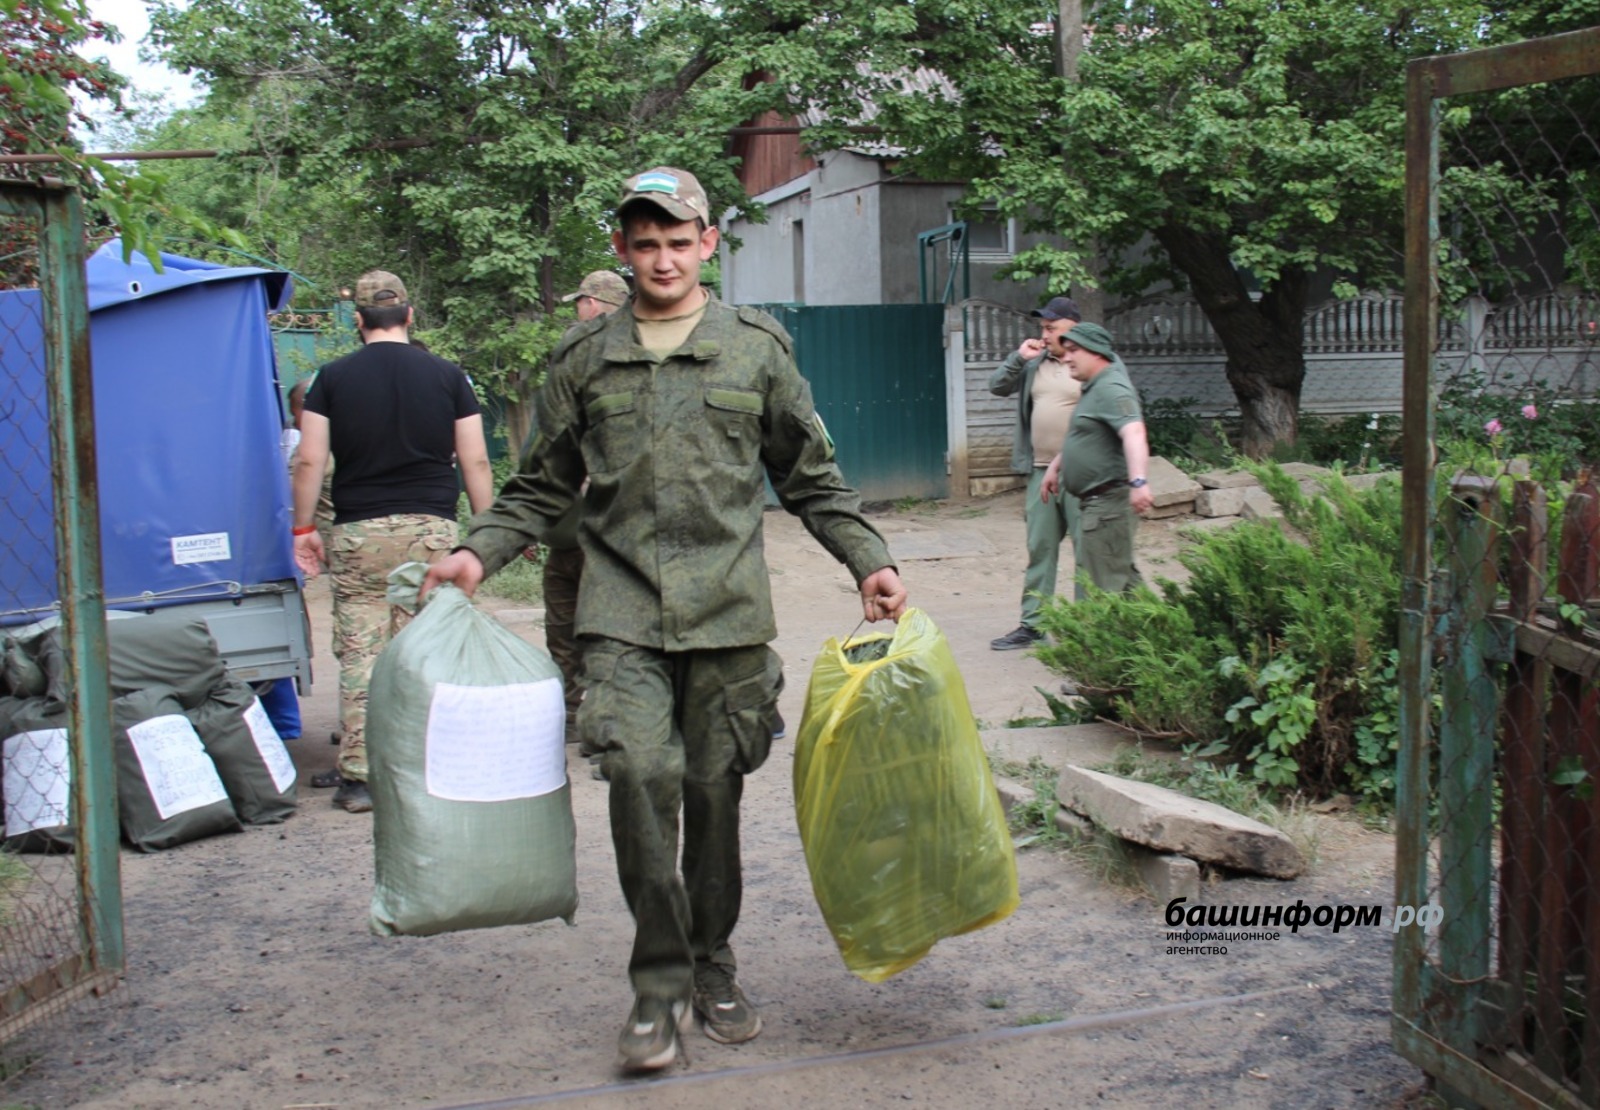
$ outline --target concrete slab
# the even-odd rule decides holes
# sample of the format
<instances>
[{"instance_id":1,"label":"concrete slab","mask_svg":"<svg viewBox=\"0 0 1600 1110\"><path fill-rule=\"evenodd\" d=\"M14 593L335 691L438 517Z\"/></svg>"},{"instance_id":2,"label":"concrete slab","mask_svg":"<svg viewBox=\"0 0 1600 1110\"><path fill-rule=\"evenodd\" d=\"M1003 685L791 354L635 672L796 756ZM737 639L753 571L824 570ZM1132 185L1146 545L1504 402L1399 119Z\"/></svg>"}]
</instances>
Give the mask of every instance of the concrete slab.
<instances>
[{"instance_id":1,"label":"concrete slab","mask_svg":"<svg viewBox=\"0 0 1600 1110\"><path fill-rule=\"evenodd\" d=\"M1184 898L1191 902L1199 901L1200 869L1195 860L1179 855L1155 852L1128 841L1139 877L1158 904L1165 905L1175 898Z\"/></svg>"},{"instance_id":2,"label":"concrete slab","mask_svg":"<svg viewBox=\"0 0 1600 1110\"><path fill-rule=\"evenodd\" d=\"M1186 473L1164 458L1158 456L1150 459L1147 474L1154 507L1161 508L1194 501L1203 487Z\"/></svg>"},{"instance_id":3,"label":"concrete slab","mask_svg":"<svg viewBox=\"0 0 1600 1110\"><path fill-rule=\"evenodd\" d=\"M1330 475L1334 472L1328 468L1302 462L1291 462L1280 465L1282 472L1287 476L1298 481L1319 479Z\"/></svg>"},{"instance_id":4,"label":"concrete slab","mask_svg":"<svg viewBox=\"0 0 1600 1110\"><path fill-rule=\"evenodd\" d=\"M1215 804L1198 800L1165 788L1092 771L1079 766L1066 766L1057 786L1061 803L1116 835L1159 851L1179 854L1205 862L1282 879L1292 879L1304 870L1304 861L1292 842L1280 831Z\"/></svg>"},{"instance_id":5,"label":"concrete slab","mask_svg":"<svg viewBox=\"0 0 1600 1110\"><path fill-rule=\"evenodd\" d=\"M1244 520L1281 520L1283 513L1273 498L1262 487L1252 487L1244 491L1243 503L1239 514Z\"/></svg>"},{"instance_id":6,"label":"concrete slab","mask_svg":"<svg viewBox=\"0 0 1600 1110\"><path fill-rule=\"evenodd\" d=\"M1259 484L1254 475L1245 470L1212 470L1199 475L1195 480L1203 487L1209 489L1224 489L1255 485Z\"/></svg>"},{"instance_id":7,"label":"concrete slab","mask_svg":"<svg viewBox=\"0 0 1600 1110\"><path fill-rule=\"evenodd\" d=\"M1141 520L1156 520L1169 519L1193 514L1195 506L1195 501L1184 501L1162 506L1155 506L1142 515Z\"/></svg>"},{"instance_id":8,"label":"concrete slab","mask_svg":"<svg viewBox=\"0 0 1600 1110\"><path fill-rule=\"evenodd\" d=\"M1200 516L1210 518L1236 516L1243 510L1245 491L1257 486L1233 486L1207 489L1197 496L1195 503L1195 512Z\"/></svg>"},{"instance_id":9,"label":"concrete slab","mask_svg":"<svg viewBox=\"0 0 1600 1110\"><path fill-rule=\"evenodd\" d=\"M1381 482L1390 481L1397 483L1400 481L1400 474L1396 471L1385 471L1360 474L1346 475L1345 480L1353 488L1359 490L1370 490Z\"/></svg>"}]
</instances>

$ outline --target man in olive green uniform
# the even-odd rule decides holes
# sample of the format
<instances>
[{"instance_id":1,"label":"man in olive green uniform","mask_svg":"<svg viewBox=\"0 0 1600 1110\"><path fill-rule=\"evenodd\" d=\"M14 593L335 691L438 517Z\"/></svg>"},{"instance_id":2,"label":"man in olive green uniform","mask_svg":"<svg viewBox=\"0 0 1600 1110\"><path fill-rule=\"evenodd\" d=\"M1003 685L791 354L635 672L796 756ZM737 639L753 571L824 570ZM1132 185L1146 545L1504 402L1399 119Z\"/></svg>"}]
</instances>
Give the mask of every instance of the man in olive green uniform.
<instances>
[{"instance_id":1,"label":"man in olive green uniform","mask_svg":"<svg viewBox=\"0 0 1600 1110\"><path fill-rule=\"evenodd\" d=\"M740 909L739 803L744 777L763 764L772 740L769 724L782 682L780 661L767 645L777 633L762 545L763 479L858 581L867 619L898 618L907 599L884 542L860 514L858 495L844 483L783 329L759 310L724 306L699 285L700 268L718 246L705 194L691 174L660 166L627 181L613 245L636 279L634 300L620 311L572 330L554 353L526 466L474 524L462 548L431 568L424 590L449 580L468 591L556 524L589 476L579 537L586 563L577 616L589 693L579 713L580 732L602 753L621 885L637 925L629 973L637 997L618 1042L624 1069L651 1070L673 1063L693 1006L712 1038L729 1044L757 1035L761 1018L737 984L730 940ZM683 874L677 872L680 806L683 813Z\"/></svg>"},{"instance_id":2,"label":"man in olive green uniform","mask_svg":"<svg viewBox=\"0 0 1600 1110\"><path fill-rule=\"evenodd\" d=\"M1080 577L1086 574L1096 587L1111 592L1125 592L1143 583L1133 557L1137 517L1150 509L1153 500L1147 481L1149 450L1138 395L1106 329L1096 323L1080 323L1062 340L1070 373L1082 384L1081 395L1068 427L1062 451L1047 467L1040 497L1055 497L1062 488L1080 502L1079 529L1074 535L1075 557Z\"/></svg>"}]
</instances>

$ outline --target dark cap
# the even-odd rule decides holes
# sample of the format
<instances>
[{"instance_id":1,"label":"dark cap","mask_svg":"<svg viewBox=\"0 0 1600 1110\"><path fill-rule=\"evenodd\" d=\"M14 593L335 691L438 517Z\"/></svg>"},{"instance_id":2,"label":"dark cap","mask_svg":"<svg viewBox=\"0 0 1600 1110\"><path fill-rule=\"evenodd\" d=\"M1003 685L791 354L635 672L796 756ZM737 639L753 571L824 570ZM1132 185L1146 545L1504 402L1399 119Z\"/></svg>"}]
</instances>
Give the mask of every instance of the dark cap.
<instances>
[{"instance_id":1,"label":"dark cap","mask_svg":"<svg viewBox=\"0 0 1600 1110\"><path fill-rule=\"evenodd\" d=\"M1033 310L1031 315L1047 320L1070 320L1076 322L1082 320L1082 313L1077 303L1070 297L1062 296L1053 298L1042 308Z\"/></svg>"},{"instance_id":2,"label":"dark cap","mask_svg":"<svg viewBox=\"0 0 1600 1110\"><path fill-rule=\"evenodd\" d=\"M576 291L563 297L562 302L571 302L582 296L588 296L607 304L619 307L627 303L629 296L629 291L626 281L614 272L607 270L599 270L590 273L584 277Z\"/></svg>"},{"instance_id":3,"label":"dark cap","mask_svg":"<svg viewBox=\"0 0 1600 1110\"><path fill-rule=\"evenodd\" d=\"M407 292L400 278L388 271L374 270L362 274L355 284L354 303L359 307L371 308L400 306L408 303Z\"/></svg>"},{"instance_id":4,"label":"dark cap","mask_svg":"<svg viewBox=\"0 0 1600 1110\"><path fill-rule=\"evenodd\" d=\"M1100 324L1089 322L1079 322L1065 335L1061 337L1062 344L1082 348L1110 360L1115 358L1113 339L1109 332Z\"/></svg>"},{"instance_id":5,"label":"dark cap","mask_svg":"<svg viewBox=\"0 0 1600 1110\"><path fill-rule=\"evenodd\" d=\"M655 167L626 180L617 211L620 216L630 205L640 202L648 202L661 208L680 221L700 219L709 227L711 223L709 203L705 192L696 178L685 171L670 167Z\"/></svg>"}]
</instances>

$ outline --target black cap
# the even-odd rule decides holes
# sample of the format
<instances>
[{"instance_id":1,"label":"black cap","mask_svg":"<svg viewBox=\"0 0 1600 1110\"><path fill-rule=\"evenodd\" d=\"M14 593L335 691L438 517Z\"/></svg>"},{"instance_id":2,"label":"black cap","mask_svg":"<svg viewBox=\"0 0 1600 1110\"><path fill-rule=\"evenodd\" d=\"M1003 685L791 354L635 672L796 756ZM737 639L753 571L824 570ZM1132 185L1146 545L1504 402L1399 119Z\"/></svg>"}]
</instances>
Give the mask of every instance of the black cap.
<instances>
[{"instance_id":1,"label":"black cap","mask_svg":"<svg viewBox=\"0 0 1600 1110\"><path fill-rule=\"evenodd\" d=\"M1061 296L1053 298L1042 308L1033 310L1031 315L1047 320L1070 320L1076 322L1082 321L1082 313L1077 303L1071 297Z\"/></svg>"}]
</instances>

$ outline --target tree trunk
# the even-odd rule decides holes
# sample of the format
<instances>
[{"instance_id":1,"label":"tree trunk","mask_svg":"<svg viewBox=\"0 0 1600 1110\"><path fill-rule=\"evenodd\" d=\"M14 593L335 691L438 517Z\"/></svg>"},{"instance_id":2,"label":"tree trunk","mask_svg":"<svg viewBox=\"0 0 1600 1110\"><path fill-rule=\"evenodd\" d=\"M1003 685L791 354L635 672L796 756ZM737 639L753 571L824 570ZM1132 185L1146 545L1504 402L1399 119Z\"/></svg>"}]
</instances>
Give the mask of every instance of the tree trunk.
<instances>
[{"instance_id":1,"label":"tree trunk","mask_svg":"<svg viewBox=\"0 0 1600 1110\"><path fill-rule=\"evenodd\" d=\"M1169 224L1157 230L1156 236L1177 268L1187 276L1197 300L1222 343L1227 356L1226 375L1240 406L1242 426L1242 451L1252 459L1268 456L1276 445L1296 442L1299 404L1305 373L1303 332L1308 286L1304 270L1285 270L1259 301L1253 300L1229 257L1227 236Z\"/></svg>"}]
</instances>

